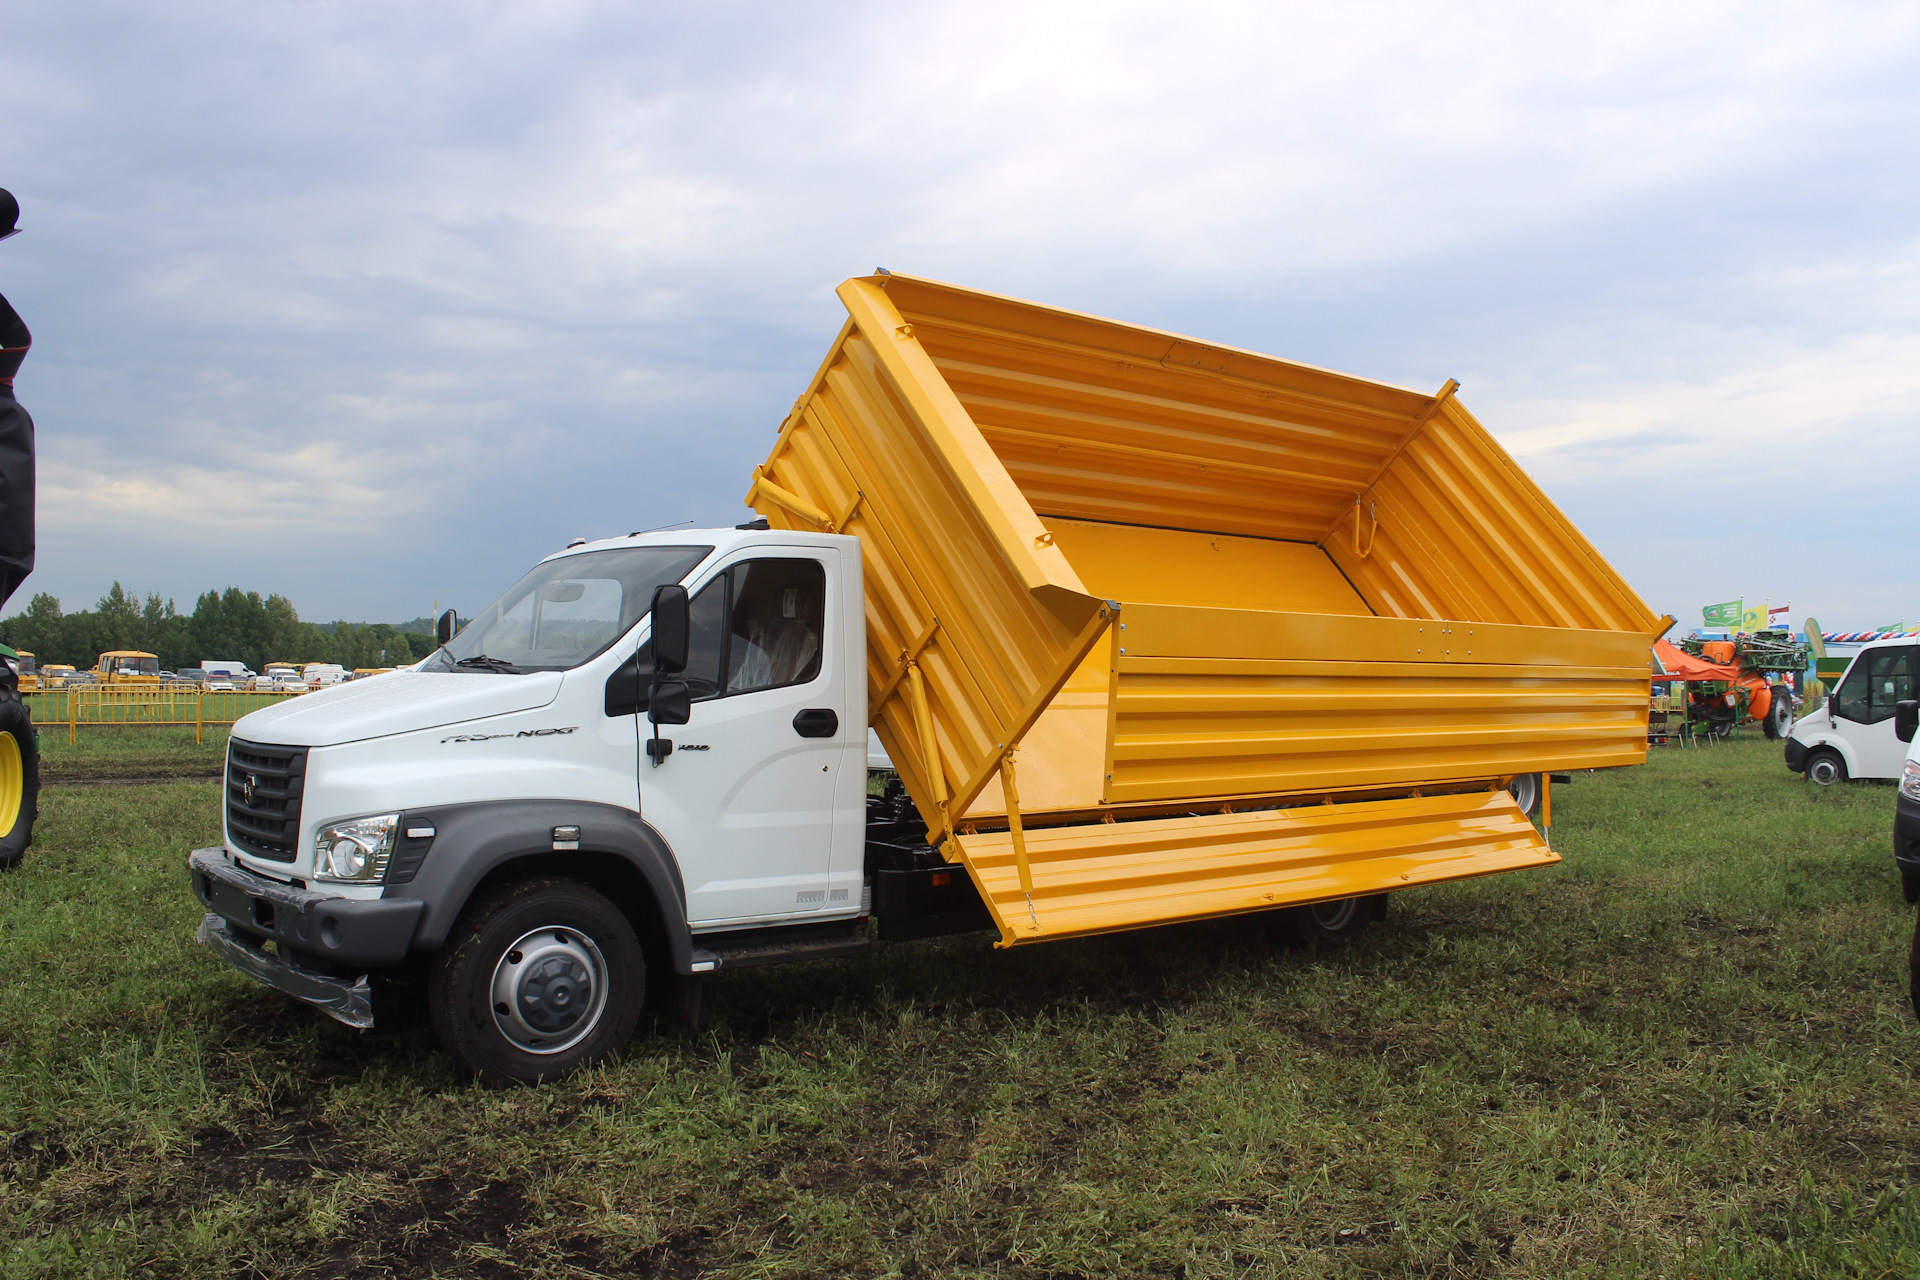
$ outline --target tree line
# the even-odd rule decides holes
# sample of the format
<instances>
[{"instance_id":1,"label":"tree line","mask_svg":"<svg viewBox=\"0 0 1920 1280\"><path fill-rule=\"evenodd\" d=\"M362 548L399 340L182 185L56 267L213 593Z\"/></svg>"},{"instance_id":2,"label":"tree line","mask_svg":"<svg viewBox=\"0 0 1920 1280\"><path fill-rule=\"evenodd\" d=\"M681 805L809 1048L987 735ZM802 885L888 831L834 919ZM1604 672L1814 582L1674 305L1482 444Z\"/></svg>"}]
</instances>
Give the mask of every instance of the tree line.
<instances>
[{"instance_id":1,"label":"tree line","mask_svg":"<svg viewBox=\"0 0 1920 1280\"><path fill-rule=\"evenodd\" d=\"M116 581L92 610L64 613L59 599L47 593L35 594L25 611L0 621L0 642L33 653L39 666L61 662L84 670L93 667L99 654L117 649L153 652L165 670L197 665L204 660L240 661L257 672L269 661L338 663L346 668L406 665L428 655L435 647L428 618L398 625L303 622L288 598L232 588L202 593L190 614L179 613L173 600L149 593L143 601Z\"/></svg>"}]
</instances>

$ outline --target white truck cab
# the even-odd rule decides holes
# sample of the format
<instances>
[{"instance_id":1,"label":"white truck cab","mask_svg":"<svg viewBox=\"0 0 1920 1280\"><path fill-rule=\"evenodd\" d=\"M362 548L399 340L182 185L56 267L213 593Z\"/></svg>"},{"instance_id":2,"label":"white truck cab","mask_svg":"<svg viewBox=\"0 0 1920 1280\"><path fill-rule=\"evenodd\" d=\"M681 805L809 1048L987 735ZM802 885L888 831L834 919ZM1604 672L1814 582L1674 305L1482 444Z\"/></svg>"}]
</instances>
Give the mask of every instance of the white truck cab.
<instances>
[{"instance_id":1,"label":"white truck cab","mask_svg":"<svg viewBox=\"0 0 1920 1280\"><path fill-rule=\"evenodd\" d=\"M1862 646L1823 704L1801 716L1794 724L1785 745L1786 766L1823 786L1849 779L1891 779L1900 777L1908 748L1895 734L1895 704L1916 697L1916 677L1920 677L1920 639L1904 638L1870 642Z\"/></svg>"},{"instance_id":2,"label":"white truck cab","mask_svg":"<svg viewBox=\"0 0 1920 1280\"><path fill-rule=\"evenodd\" d=\"M356 1025L371 1025L369 976L427 960L431 1011L446 1043L482 1075L499 1081L551 1078L605 1051L630 1035L647 990L720 967L847 953L867 948L867 651L858 538L745 527L597 540L546 558L423 662L381 680L337 684L241 718L229 744L224 844L192 855L193 888L208 909L199 936L240 969ZM650 730L652 603L657 588L683 584L685 724ZM963 912L958 924L982 928L985 911Z\"/></svg>"}]
</instances>

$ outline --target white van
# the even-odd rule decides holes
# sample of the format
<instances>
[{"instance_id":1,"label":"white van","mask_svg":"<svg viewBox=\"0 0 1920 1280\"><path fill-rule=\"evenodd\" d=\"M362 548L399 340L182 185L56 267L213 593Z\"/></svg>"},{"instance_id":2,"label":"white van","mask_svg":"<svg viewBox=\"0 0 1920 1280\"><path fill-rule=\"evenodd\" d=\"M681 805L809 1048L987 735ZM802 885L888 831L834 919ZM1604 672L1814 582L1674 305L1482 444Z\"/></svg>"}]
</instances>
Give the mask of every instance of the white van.
<instances>
[{"instance_id":1,"label":"white van","mask_svg":"<svg viewBox=\"0 0 1920 1280\"><path fill-rule=\"evenodd\" d=\"M1822 706L1799 717L1785 742L1786 766L1823 786L1847 779L1891 779L1900 778L1908 747L1896 735L1894 722L1896 703L1915 698L1920 668L1920 640L1911 637L1870 642L1863 645Z\"/></svg>"}]
</instances>

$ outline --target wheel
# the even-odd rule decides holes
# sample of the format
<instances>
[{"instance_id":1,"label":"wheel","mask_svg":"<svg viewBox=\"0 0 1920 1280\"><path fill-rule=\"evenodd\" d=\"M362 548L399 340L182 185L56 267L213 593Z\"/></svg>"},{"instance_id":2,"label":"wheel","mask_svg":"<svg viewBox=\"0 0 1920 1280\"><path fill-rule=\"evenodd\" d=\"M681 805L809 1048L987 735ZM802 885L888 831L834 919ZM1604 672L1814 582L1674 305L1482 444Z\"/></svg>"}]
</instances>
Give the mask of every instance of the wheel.
<instances>
[{"instance_id":1,"label":"wheel","mask_svg":"<svg viewBox=\"0 0 1920 1280\"><path fill-rule=\"evenodd\" d=\"M1809 752L1804 772L1809 780L1824 787L1847 779L1847 771L1843 760L1837 752L1830 748L1822 747Z\"/></svg>"},{"instance_id":2,"label":"wheel","mask_svg":"<svg viewBox=\"0 0 1920 1280\"><path fill-rule=\"evenodd\" d=\"M1538 816L1542 793L1541 775L1537 773L1517 775L1510 784L1508 790L1526 816L1533 818Z\"/></svg>"},{"instance_id":3,"label":"wheel","mask_svg":"<svg viewBox=\"0 0 1920 1280\"><path fill-rule=\"evenodd\" d=\"M37 740L31 721L30 711L14 689L0 685L0 834L0 871L19 864L30 843L37 812L39 758Z\"/></svg>"},{"instance_id":4,"label":"wheel","mask_svg":"<svg viewBox=\"0 0 1920 1280\"><path fill-rule=\"evenodd\" d=\"M1288 908L1284 914L1287 927L1295 941L1305 946L1316 948L1344 945L1356 939L1373 919L1385 916L1385 895L1370 895Z\"/></svg>"},{"instance_id":5,"label":"wheel","mask_svg":"<svg viewBox=\"0 0 1920 1280\"><path fill-rule=\"evenodd\" d=\"M1770 688L1771 702L1763 726L1767 739L1783 739L1790 733L1793 722L1791 693L1784 684L1775 684Z\"/></svg>"},{"instance_id":6,"label":"wheel","mask_svg":"<svg viewBox=\"0 0 1920 1280\"><path fill-rule=\"evenodd\" d=\"M429 1012L441 1044L491 1086L554 1080L614 1052L631 1037L645 1002L647 971L639 942L628 919L604 896L577 881L542 879L500 886L468 909L431 967L428 985Z\"/></svg>"}]
</instances>

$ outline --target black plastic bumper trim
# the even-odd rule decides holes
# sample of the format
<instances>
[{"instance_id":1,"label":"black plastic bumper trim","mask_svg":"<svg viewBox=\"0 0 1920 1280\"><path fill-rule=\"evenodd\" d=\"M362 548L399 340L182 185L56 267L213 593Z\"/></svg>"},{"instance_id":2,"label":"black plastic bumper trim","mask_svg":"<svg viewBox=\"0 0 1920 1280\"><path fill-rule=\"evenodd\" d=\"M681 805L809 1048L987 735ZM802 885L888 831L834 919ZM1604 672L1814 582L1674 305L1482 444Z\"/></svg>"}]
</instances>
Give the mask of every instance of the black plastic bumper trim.
<instances>
[{"instance_id":1,"label":"black plastic bumper trim","mask_svg":"<svg viewBox=\"0 0 1920 1280\"><path fill-rule=\"evenodd\" d=\"M196 939L238 970L257 981L313 1005L345 1024L366 1030L373 1025L370 985L366 974L350 979L307 972L249 942L244 935L237 935L226 919L211 911L203 916Z\"/></svg>"},{"instance_id":2,"label":"black plastic bumper trim","mask_svg":"<svg viewBox=\"0 0 1920 1280\"><path fill-rule=\"evenodd\" d=\"M1807 745L1792 738L1788 738L1785 743L1785 764L1789 770L1797 773L1805 770L1806 759L1810 750Z\"/></svg>"},{"instance_id":3,"label":"black plastic bumper trim","mask_svg":"<svg viewBox=\"0 0 1920 1280\"><path fill-rule=\"evenodd\" d=\"M223 848L194 850L188 863L195 896L211 911L240 932L331 964L374 969L396 966L406 955L425 904L416 899L352 899L280 883L229 862Z\"/></svg>"}]
</instances>

